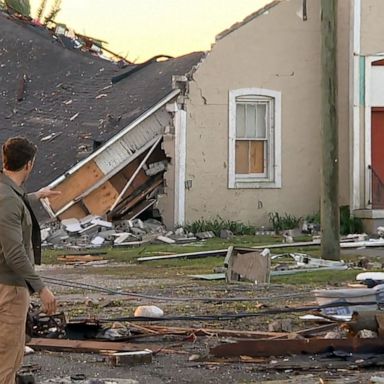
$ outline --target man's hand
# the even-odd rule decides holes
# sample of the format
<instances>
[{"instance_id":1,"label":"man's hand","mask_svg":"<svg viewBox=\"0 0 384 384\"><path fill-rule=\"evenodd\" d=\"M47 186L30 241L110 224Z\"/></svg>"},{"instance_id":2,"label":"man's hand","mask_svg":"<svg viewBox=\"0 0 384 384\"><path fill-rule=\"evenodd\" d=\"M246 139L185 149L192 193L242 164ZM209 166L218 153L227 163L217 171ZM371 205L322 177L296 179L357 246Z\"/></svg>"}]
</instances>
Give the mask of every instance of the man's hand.
<instances>
[{"instance_id":1,"label":"man's hand","mask_svg":"<svg viewBox=\"0 0 384 384\"><path fill-rule=\"evenodd\" d=\"M40 191L35 192L35 194L38 200L39 199L48 198L56 196L61 194L61 191L54 191L49 188L49 187L45 187L39 190Z\"/></svg>"},{"instance_id":2,"label":"man's hand","mask_svg":"<svg viewBox=\"0 0 384 384\"><path fill-rule=\"evenodd\" d=\"M56 300L52 292L46 287L44 287L39 293L40 299L43 305L43 312L50 316L51 315L53 315L56 311L57 305Z\"/></svg>"}]
</instances>

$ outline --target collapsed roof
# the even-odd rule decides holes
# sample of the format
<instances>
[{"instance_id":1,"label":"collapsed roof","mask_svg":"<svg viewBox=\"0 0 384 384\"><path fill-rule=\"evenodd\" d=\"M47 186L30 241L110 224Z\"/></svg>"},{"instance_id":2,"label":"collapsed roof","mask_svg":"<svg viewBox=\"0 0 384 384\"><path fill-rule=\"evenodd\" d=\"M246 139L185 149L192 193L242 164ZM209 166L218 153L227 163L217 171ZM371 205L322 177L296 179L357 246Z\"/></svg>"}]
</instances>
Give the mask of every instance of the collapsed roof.
<instances>
[{"instance_id":1,"label":"collapsed roof","mask_svg":"<svg viewBox=\"0 0 384 384\"><path fill-rule=\"evenodd\" d=\"M9 18L7 14L0 13L0 142L4 142L8 137L21 135L29 138L37 144L39 148L35 170L28 183L28 190L34 190L46 185L63 174L77 162L89 156L95 148L103 144L172 92L172 75L186 75L201 59L204 53L198 52L165 61L152 60L143 64L131 65L121 68L115 63L81 51L43 27ZM117 82L112 83L113 77Z\"/></svg>"}]
</instances>

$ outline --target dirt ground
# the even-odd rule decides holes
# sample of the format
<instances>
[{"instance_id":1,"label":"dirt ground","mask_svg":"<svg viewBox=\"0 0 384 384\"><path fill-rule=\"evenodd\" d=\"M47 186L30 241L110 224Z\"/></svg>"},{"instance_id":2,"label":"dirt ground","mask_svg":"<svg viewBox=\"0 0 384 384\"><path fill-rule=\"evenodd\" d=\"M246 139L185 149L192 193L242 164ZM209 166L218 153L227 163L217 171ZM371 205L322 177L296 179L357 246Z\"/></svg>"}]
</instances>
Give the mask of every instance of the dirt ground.
<instances>
[{"instance_id":1,"label":"dirt ground","mask_svg":"<svg viewBox=\"0 0 384 384\"><path fill-rule=\"evenodd\" d=\"M132 316L137 305L157 305L169 316L179 315L183 316L251 312L256 312L265 305L269 308L280 308L315 304L315 300L311 292L312 288L340 286L353 279L360 270L325 273L311 273L301 277L286 277L272 280L270 285L261 287L246 283L228 285L223 281L204 281L192 279L189 275L196 273L212 273L213 267L222 265L223 258L211 258L195 260L178 260L137 264L134 257L128 257L125 263L120 255L118 260L112 258L107 265L91 266L44 265L38 268L40 275L72 282L85 283L111 289L164 297L168 300L141 299L128 296L113 295L60 285L50 285L58 298L61 309L71 318L115 318ZM213 335L192 337L181 336L156 336L133 342L153 345L153 350L166 349L155 354L152 363L144 365L113 367L105 356L98 354L85 354L41 351L25 357L24 365L33 371L38 382L44 382L49 379L83 374L88 378L117 378L134 380L138 383L288 383L369 383L372 376L384 376L380 371L381 363L371 368L361 365L366 356L332 357L328 356L270 357L256 363L244 357L230 360L218 359L208 355L209 347L229 339ZM192 320L167 322L159 324L165 326L262 331L268 331L268 323L279 318L290 318L293 331L312 327L316 324L302 322L297 313L267 316L227 321L200 321ZM376 261L382 258L384 250L365 253L363 249L352 253L352 258L368 257ZM249 300L228 302L209 299L241 298ZM135 327L138 323L128 323L127 328ZM171 298L189 298L185 301L178 301ZM139 323L144 326L152 323Z\"/></svg>"}]
</instances>

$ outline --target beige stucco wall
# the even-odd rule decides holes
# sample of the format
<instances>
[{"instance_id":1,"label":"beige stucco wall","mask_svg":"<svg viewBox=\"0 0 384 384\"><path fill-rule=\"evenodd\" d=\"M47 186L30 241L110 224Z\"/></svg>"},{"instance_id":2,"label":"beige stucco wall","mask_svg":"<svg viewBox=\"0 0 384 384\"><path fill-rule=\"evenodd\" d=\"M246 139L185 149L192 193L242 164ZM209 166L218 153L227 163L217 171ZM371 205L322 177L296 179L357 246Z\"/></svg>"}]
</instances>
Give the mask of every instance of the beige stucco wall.
<instances>
[{"instance_id":1,"label":"beige stucco wall","mask_svg":"<svg viewBox=\"0 0 384 384\"><path fill-rule=\"evenodd\" d=\"M365 56L384 52L384 23L381 21L384 13L384 0L361 0L362 5L361 10L361 54Z\"/></svg>"},{"instance_id":2,"label":"beige stucco wall","mask_svg":"<svg viewBox=\"0 0 384 384\"><path fill-rule=\"evenodd\" d=\"M321 78L320 55L320 0L308 1L308 20L304 22L296 15L302 4L301 0L285 1L217 42L208 56L195 73L190 85L190 98L187 104L188 115L187 128L187 157L186 180L192 180L192 188L186 192L186 221L190 222L199 218L221 217L264 226L268 222L268 211L289 212L300 217L319 210L320 170L320 124L321 110L320 87ZM264 88L282 92L282 189L228 189L228 90L251 87ZM340 194L343 204L348 203L349 178L348 173L348 123L348 58L349 40L348 31L349 15L348 0L344 0L340 6L343 11L342 23L340 23L339 54L343 67L339 72L340 85L338 106L340 110L340 172L343 181L340 185Z\"/></svg>"}]
</instances>

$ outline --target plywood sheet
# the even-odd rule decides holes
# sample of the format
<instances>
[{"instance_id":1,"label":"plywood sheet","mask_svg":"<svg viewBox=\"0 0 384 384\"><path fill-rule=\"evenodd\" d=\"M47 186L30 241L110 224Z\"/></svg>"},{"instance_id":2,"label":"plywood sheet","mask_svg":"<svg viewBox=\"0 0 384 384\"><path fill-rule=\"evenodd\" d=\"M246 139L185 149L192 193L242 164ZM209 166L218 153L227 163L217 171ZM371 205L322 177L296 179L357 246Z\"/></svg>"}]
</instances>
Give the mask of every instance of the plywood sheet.
<instances>
[{"instance_id":1,"label":"plywood sheet","mask_svg":"<svg viewBox=\"0 0 384 384\"><path fill-rule=\"evenodd\" d=\"M93 185L104 176L104 175L100 169L93 160L88 163L66 179L56 187L52 189L61 191L62 194L50 199L51 208L55 211L57 211L82 193Z\"/></svg>"},{"instance_id":2,"label":"plywood sheet","mask_svg":"<svg viewBox=\"0 0 384 384\"><path fill-rule=\"evenodd\" d=\"M250 145L249 168L249 173L264 173L264 141L249 141Z\"/></svg>"},{"instance_id":3,"label":"plywood sheet","mask_svg":"<svg viewBox=\"0 0 384 384\"><path fill-rule=\"evenodd\" d=\"M83 199L83 203L87 208L91 214L98 215L102 215L106 213L110 208L119 195L118 191L117 191L109 181Z\"/></svg>"},{"instance_id":4,"label":"plywood sheet","mask_svg":"<svg viewBox=\"0 0 384 384\"><path fill-rule=\"evenodd\" d=\"M236 150L235 163L235 170L236 174L248 174L249 172L249 141L238 140L237 142L236 140L236 147L235 152Z\"/></svg>"},{"instance_id":5,"label":"plywood sheet","mask_svg":"<svg viewBox=\"0 0 384 384\"><path fill-rule=\"evenodd\" d=\"M59 217L60 220L66 219L75 218L79 219L84 217L88 215L88 214L87 210L84 207L83 208L81 203L77 203L61 214Z\"/></svg>"}]
</instances>

